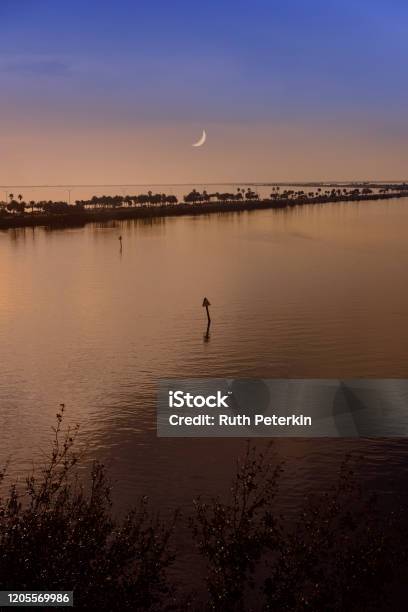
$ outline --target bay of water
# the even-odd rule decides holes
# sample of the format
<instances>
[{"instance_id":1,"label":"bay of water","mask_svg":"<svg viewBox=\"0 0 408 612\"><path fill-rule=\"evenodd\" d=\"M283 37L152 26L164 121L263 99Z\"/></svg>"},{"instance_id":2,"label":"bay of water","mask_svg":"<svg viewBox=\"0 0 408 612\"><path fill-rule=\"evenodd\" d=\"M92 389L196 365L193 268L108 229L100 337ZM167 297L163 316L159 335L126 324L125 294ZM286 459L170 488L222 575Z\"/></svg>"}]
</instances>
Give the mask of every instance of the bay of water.
<instances>
[{"instance_id":1,"label":"bay of water","mask_svg":"<svg viewBox=\"0 0 408 612\"><path fill-rule=\"evenodd\" d=\"M408 265L408 199L309 206L278 211L270 210L203 216L137 220L59 230L42 228L10 230L0 233L0 396L1 458L11 458L10 471L20 479L50 442L55 413L62 402L67 405L67 421L81 424L81 440L87 447L87 460L102 459L109 467L119 507L131 505L141 493L149 495L154 505L165 511L177 507L187 508L196 494L213 494L225 490L245 441L237 439L157 439L155 407L158 378L185 377L288 377L295 378L408 377L408 287L405 279ZM389 495L406 479L408 445L404 440L340 440L280 439L274 446L278 457L286 462L284 504L288 510L295 508L306 488L323 486L349 449L365 454L365 479ZM206 318L201 304L204 296L209 297L213 321L210 338L205 342ZM119 249L118 235L122 235L123 251Z\"/></svg>"}]
</instances>

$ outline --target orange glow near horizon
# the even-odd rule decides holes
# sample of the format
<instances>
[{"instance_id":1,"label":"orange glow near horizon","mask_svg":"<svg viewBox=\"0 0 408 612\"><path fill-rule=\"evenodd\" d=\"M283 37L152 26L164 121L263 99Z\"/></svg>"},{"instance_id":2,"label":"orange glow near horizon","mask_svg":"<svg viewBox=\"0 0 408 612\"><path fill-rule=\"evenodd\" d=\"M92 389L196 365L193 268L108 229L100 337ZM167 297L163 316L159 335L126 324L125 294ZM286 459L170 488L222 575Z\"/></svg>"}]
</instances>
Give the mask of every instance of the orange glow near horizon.
<instances>
[{"instance_id":1,"label":"orange glow near horizon","mask_svg":"<svg viewBox=\"0 0 408 612\"><path fill-rule=\"evenodd\" d=\"M408 166L408 149L403 139L389 133L375 134L367 130L345 129L335 126L316 125L306 128L302 125L240 124L209 124L202 126L180 123L162 122L127 125L122 124L88 125L73 122L57 124L45 121L40 125L3 125L0 146L0 185L71 184L129 184L208 183L258 181L401 180L405 178ZM203 127L207 130L208 138L203 148L195 149L190 145L200 134Z\"/></svg>"}]
</instances>

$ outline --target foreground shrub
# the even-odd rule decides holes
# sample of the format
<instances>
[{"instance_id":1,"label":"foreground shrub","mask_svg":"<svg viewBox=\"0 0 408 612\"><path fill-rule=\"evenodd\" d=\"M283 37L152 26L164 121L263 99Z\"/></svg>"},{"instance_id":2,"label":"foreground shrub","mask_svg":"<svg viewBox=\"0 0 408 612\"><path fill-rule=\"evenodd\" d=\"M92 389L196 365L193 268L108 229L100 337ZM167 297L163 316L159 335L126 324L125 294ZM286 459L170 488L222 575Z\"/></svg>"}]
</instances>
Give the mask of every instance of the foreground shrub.
<instances>
[{"instance_id":1,"label":"foreground shrub","mask_svg":"<svg viewBox=\"0 0 408 612\"><path fill-rule=\"evenodd\" d=\"M255 585L254 578L259 563L266 549L273 550L279 545L279 528L278 521L274 514L274 500L277 490L279 476L281 472L281 464L274 466L269 462L269 454L257 453L255 448L248 446L245 458L237 465L237 473L232 485L230 499L224 502L217 498L208 503L204 503L199 499L195 500L196 516L192 523L193 532L199 551L208 561L207 583L210 600L209 605L216 609L243 609L245 597L251 597L250 593Z\"/></svg>"},{"instance_id":2,"label":"foreground shrub","mask_svg":"<svg viewBox=\"0 0 408 612\"><path fill-rule=\"evenodd\" d=\"M407 539L405 515L381 511L374 497L366 494L358 484L352 468L354 462L349 458L343 462L337 483L326 492L309 499L295 517L280 516L276 499L283 467L274 459L270 446L266 453L260 453L248 443L246 455L239 464L228 495L210 500L195 499L195 512L190 522L198 552L207 563L206 595L199 599L185 592L183 600L175 596L175 584L168 579L168 570L175 557L170 552L170 539L175 527L176 515L166 525L151 513L145 498L122 519L114 518L110 489L104 465L94 463L87 487L79 479L78 464L81 455L74 449L79 428L63 430L62 424L64 409L61 405L50 455L42 468L27 478L23 487L12 485L0 503L0 590L73 590L75 607L104 610L196 610L304 612L329 612L406 609L397 599L388 598L399 591L406 596L405 576L406 560L404 544ZM0 474L4 489L4 474Z\"/></svg>"},{"instance_id":3,"label":"foreground shrub","mask_svg":"<svg viewBox=\"0 0 408 612\"><path fill-rule=\"evenodd\" d=\"M57 416L57 423L51 455L40 472L29 477L22 491L12 484L8 497L0 501L0 589L5 590L74 590L74 606L111 610L131 608L135 610L165 609L165 600L170 601L170 589L166 579L166 570L173 559L169 551L169 539L174 526L173 522L166 527L149 513L146 499L141 499L140 505L120 521L114 519L111 510L110 489L103 464L93 464L89 489L80 484L76 468L79 456L73 448L78 429L62 431L63 405L61 411Z\"/></svg>"},{"instance_id":4,"label":"foreground shrub","mask_svg":"<svg viewBox=\"0 0 408 612\"><path fill-rule=\"evenodd\" d=\"M278 515L274 501L278 489L281 466L275 462L265 461L265 456L248 447L245 459L239 466L231 494L224 500L217 498L208 503L196 500L196 516L193 522L193 532L199 552L207 559L208 609L233 611L268 610L279 612L388 610L387 595L399 564L405 561L404 547L398 537L401 527L393 513L381 514L374 496L365 494L355 478L350 457L341 466L338 482L328 491L306 501L305 505L294 520Z\"/></svg>"},{"instance_id":5,"label":"foreground shrub","mask_svg":"<svg viewBox=\"0 0 408 612\"><path fill-rule=\"evenodd\" d=\"M341 466L338 481L331 489L306 501L304 509L299 514L294 526L282 526L280 549L279 554L270 564L270 574L264 585L266 598L265 609L293 612L322 610L327 611L354 611L391 609L386 596L398 565L403 560L404 552L398 540L396 519L393 513L382 514L374 495L365 494L355 477L352 458L348 457Z\"/></svg>"}]
</instances>

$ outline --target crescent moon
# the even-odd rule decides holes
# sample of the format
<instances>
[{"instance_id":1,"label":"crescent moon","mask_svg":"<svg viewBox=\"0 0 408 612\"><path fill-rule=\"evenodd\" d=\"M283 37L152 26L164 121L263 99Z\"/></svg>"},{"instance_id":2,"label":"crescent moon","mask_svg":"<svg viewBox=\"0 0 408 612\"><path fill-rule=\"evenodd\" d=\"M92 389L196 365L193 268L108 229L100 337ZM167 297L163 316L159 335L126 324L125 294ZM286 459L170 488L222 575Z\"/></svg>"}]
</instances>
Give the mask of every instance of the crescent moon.
<instances>
[{"instance_id":1,"label":"crescent moon","mask_svg":"<svg viewBox=\"0 0 408 612\"><path fill-rule=\"evenodd\" d=\"M207 131L203 130L201 138L195 143L192 144L193 147L198 147L202 146L205 142L207 137L206 132Z\"/></svg>"}]
</instances>

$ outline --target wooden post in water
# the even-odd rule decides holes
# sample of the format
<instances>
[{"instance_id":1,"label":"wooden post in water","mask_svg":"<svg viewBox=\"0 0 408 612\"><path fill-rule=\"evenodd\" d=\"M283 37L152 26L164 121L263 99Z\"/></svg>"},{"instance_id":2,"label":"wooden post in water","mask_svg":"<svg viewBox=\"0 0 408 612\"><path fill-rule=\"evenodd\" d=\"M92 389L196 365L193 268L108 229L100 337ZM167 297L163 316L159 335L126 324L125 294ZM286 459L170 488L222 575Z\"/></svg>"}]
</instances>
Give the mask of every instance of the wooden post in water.
<instances>
[{"instance_id":1,"label":"wooden post in water","mask_svg":"<svg viewBox=\"0 0 408 612\"><path fill-rule=\"evenodd\" d=\"M122 236L120 235L118 239L120 243L120 251L122 254Z\"/></svg>"},{"instance_id":2,"label":"wooden post in water","mask_svg":"<svg viewBox=\"0 0 408 612\"><path fill-rule=\"evenodd\" d=\"M209 301L206 297L204 297L202 305L204 308L205 306L207 315L208 323L209 325L211 322L211 320L209 310L209 306L211 305Z\"/></svg>"},{"instance_id":3,"label":"wooden post in water","mask_svg":"<svg viewBox=\"0 0 408 612\"><path fill-rule=\"evenodd\" d=\"M210 331L211 319L209 311L209 306L211 305L209 301L206 297L204 297L202 305L202 307L205 307L207 316L207 320L208 322L206 331L204 335L204 342L208 342L210 338Z\"/></svg>"}]
</instances>

